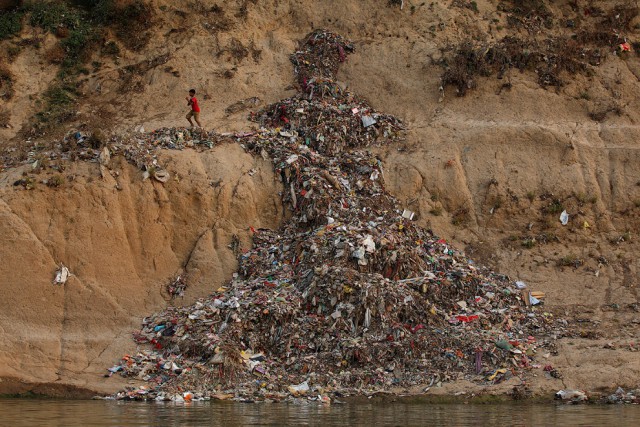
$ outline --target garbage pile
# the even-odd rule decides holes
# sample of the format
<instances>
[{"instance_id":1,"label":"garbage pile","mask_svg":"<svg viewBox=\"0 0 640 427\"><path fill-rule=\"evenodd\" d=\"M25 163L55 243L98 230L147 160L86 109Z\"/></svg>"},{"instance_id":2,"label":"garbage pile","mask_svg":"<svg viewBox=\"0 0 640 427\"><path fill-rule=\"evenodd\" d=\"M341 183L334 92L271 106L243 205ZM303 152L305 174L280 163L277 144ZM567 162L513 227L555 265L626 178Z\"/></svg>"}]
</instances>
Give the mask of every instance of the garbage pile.
<instances>
[{"instance_id":1,"label":"garbage pile","mask_svg":"<svg viewBox=\"0 0 640 427\"><path fill-rule=\"evenodd\" d=\"M113 154L121 154L130 162L141 168L146 169L151 165L156 165L156 153L158 149L163 149L182 150L186 148L200 149L202 150L212 148L219 143L221 137L213 132L209 132L200 128L161 128L151 132L138 134L128 138L120 144L115 143L108 145Z\"/></svg>"},{"instance_id":2,"label":"garbage pile","mask_svg":"<svg viewBox=\"0 0 640 427\"><path fill-rule=\"evenodd\" d=\"M43 143L39 141L26 141L26 156L22 160L14 148L2 156L2 163L4 168L14 167L23 164L31 164L35 170L41 164L61 160L79 160L104 163L105 157L110 157L117 155L122 155L131 163L145 170L157 165L157 153L159 149L181 150L188 148L203 150L212 148L223 141L224 136L198 128L162 128L146 133L142 127L139 132L123 137L115 137L108 138L99 131L89 133L75 130L67 133L62 139L47 143Z\"/></svg>"},{"instance_id":3,"label":"garbage pile","mask_svg":"<svg viewBox=\"0 0 640 427\"><path fill-rule=\"evenodd\" d=\"M444 240L414 223L415 216L385 191L383 164L365 147L402 140L403 124L392 116L377 113L366 102L345 91L324 92L309 88L321 77L333 85L337 63L354 48L340 36L318 30L306 38L293 60L303 84L299 95L267 107L250 117L263 127L235 137L248 151L272 160L283 185L282 200L291 210L291 218L278 230L254 229L253 248L239 255L239 270L227 286L187 307L170 307L145 319L133 338L145 349L134 355L128 355L108 372L147 381L149 386L128 389L114 396L119 399L181 400L187 392L193 398L231 398L241 400L280 400L304 396L324 402L348 394L364 394L438 385L445 381L466 378L489 384L531 369L540 348L553 346L549 339L536 337L558 329L553 317L527 304L524 293L507 277L478 266Z\"/></svg>"},{"instance_id":4,"label":"garbage pile","mask_svg":"<svg viewBox=\"0 0 640 427\"><path fill-rule=\"evenodd\" d=\"M640 388L633 390L625 391L622 387L618 387L616 391L612 394L606 397L605 402L612 404L618 404L622 403L631 404L640 404Z\"/></svg>"}]
</instances>

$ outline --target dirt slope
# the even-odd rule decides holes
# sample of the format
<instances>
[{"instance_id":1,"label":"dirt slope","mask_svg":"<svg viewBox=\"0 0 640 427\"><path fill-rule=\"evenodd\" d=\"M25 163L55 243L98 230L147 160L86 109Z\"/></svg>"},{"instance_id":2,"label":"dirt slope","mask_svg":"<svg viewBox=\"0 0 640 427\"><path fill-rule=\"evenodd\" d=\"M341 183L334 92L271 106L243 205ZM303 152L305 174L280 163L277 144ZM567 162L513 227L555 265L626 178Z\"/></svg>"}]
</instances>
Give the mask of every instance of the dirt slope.
<instances>
[{"instance_id":1,"label":"dirt slope","mask_svg":"<svg viewBox=\"0 0 640 427\"><path fill-rule=\"evenodd\" d=\"M292 73L289 57L299 39L316 27L326 27L354 40L357 50L341 70L340 81L380 110L402 117L410 129L406 145L377 149L384 163L387 187L436 232L482 262L547 294L544 309L564 315L582 331L579 337L562 339L558 354L548 361L564 375L564 380L546 379L541 370L533 385L540 392L567 386L595 390L616 386L635 387L640 369L638 226L640 207L640 169L638 161L640 66L637 55L609 55L587 74L565 75L567 84L557 89L539 87L535 71L511 72L508 90L494 77L477 77L478 87L459 98L451 86L440 92L442 49L466 39L495 41L508 34L530 37L526 29L509 29L498 1L477 1L477 12L466 2L404 2L404 7L383 0L314 2L266 0L215 2L184 2L159 0L150 2L154 12L148 45L138 53L123 48L116 59L93 54L101 66L80 79L76 118L41 138L45 143L69 129L102 129L111 134L185 124L183 99L190 86L199 89L205 127L223 132L248 129L247 110L226 109L239 101L258 96L260 105L291 95ZM12 186L25 169L6 169L0 173L0 206L3 243L0 247L0 335L5 344L0 352L0 393L29 390L41 384L72 385L98 391L116 390L121 384L100 378L105 366L136 347L129 334L145 315L169 303L164 286L185 268L197 278L183 301L191 301L224 283L235 269L234 253L227 247L234 233L248 246L248 227L276 227L283 215L271 166L248 155L237 145L223 145L208 153L170 151L162 155L169 171L181 177L166 184L142 180L140 171L118 158L113 168L119 175L101 174L97 164L69 163L60 189L39 185L31 192ZM4 103L10 114L9 127L0 128L0 141L8 148L22 145L35 125L33 115L43 107L38 97L55 78L55 68L44 57L57 38L26 26L19 37L23 40L41 39L39 45L27 43L8 66L14 76L15 95ZM550 6L558 25L542 32L560 33L566 20L576 15L568 1ZM73 275L63 288L51 285L57 262L66 264ZM592 7L609 9L620 2L576 2L579 14ZM558 205L571 214L568 226L560 225ZM588 114L618 107L598 122ZM443 391L453 393L468 386L454 383ZM638 38L635 19L627 36Z\"/></svg>"}]
</instances>

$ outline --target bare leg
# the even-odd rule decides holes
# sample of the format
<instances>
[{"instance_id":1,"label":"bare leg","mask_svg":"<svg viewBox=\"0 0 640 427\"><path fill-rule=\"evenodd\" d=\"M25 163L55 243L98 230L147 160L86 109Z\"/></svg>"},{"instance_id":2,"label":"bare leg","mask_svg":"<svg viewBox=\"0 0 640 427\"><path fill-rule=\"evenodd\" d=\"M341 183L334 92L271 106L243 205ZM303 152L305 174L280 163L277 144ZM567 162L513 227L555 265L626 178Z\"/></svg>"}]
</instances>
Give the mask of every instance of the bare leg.
<instances>
[{"instance_id":1,"label":"bare leg","mask_svg":"<svg viewBox=\"0 0 640 427\"><path fill-rule=\"evenodd\" d=\"M195 119L195 120L198 126L198 127L202 128L201 122L200 122L198 118Z\"/></svg>"}]
</instances>

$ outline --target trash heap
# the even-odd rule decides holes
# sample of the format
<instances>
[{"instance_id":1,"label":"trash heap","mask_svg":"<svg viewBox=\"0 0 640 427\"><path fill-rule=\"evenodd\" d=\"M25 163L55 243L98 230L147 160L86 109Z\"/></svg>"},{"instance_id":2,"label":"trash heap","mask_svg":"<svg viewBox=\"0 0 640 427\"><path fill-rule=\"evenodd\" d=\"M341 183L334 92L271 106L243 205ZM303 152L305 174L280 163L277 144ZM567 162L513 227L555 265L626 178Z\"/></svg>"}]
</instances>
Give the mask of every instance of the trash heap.
<instances>
[{"instance_id":1,"label":"trash heap","mask_svg":"<svg viewBox=\"0 0 640 427\"><path fill-rule=\"evenodd\" d=\"M157 149L163 149L182 150L186 148L200 149L202 150L212 148L219 143L220 135L210 132L200 128L161 128L151 132L139 134L128 138L122 144L111 144L110 147L112 154L121 154L130 162L143 169L147 169L152 165L157 166L156 155Z\"/></svg>"},{"instance_id":2,"label":"trash heap","mask_svg":"<svg viewBox=\"0 0 640 427\"><path fill-rule=\"evenodd\" d=\"M186 148L191 148L201 150L209 149L219 144L224 137L212 131L210 132L200 128L162 128L146 133L142 127L140 131L123 137L114 136L110 138L105 137L100 131L89 133L75 130L68 132L62 139L46 143L38 141L27 141L26 158L20 159L14 149L4 154L0 159L4 168L15 167L21 164L32 164L34 169L41 163L60 160L104 162L108 158L118 155L122 155L131 163L142 169L147 170L153 166L157 168L157 153L159 149L182 150Z\"/></svg>"},{"instance_id":3,"label":"trash heap","mask_svg":"<svg viewBox=\"0 0 640 427\"><path fill-rule=\"evenodd\" d=\"M616 391L612 394L608 396L604 399L606 403L615 404L619 404L623 403L630 404L640 404L640 388L633 390L625 391L622 387L618 387Z\"/></svg>"},{"instance_id":4,"label":"trash heap","mask_svg":"<svg viewBox=\"0 0 640 427\"><path fill-rule=\"evenodd\" d=\"M108 371L147 381L150 385L126 390L114 396L120 399L171 399L232 398L240 400L279 400L300 396L327 401L339 396L430 387L462 377L489 384L532 368L538 349L553 345L548 339L534 338L552 330L554 319L527 305L519 288L508 278L478 266L446 242L413 222L414 216L385 191L383 164L365 147L402 140L403 124L392 116L377 113L366 102L334 84L337 66L354 47L336 34L317 30L306 38L293 58L301 89L297 95L250 115L262 128L236 137L246 150L271 160L283 184L282 200L291 210L291 218L278 230L254 229L252 249L239 255L239 270L225 287L188 307L171 307L144 319L142 329L134 334L136 342L147 347L135 355L128 355ZM333 90L316 90L320 80Z\"/></svg>"}]
</instances>

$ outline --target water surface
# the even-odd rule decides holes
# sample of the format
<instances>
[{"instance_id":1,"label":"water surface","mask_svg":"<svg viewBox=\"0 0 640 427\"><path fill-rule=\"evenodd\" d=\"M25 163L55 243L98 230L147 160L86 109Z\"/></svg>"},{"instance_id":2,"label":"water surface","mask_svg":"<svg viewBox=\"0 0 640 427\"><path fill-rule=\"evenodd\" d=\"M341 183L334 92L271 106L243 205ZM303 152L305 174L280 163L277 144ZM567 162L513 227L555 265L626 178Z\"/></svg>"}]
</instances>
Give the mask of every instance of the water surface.
<instances>
[{"instance_id":1,"label":"water surface","mask_svg":"<svg viewBox=\"0 0 640 427\"><path fill-rule=\"evenodd\" d=\"M455 427L460 426L601 426L606 425L640 427L640 405L592 405L470 404L437 404L394 402L350 403L339 405L301 404L247 404L232 402L199 402L188 404L132 402L0 399L0 425L5 426L247 426L282 426L286 425L305 426L415 426L426 425Z\"/></svg>"}]
</instances>

